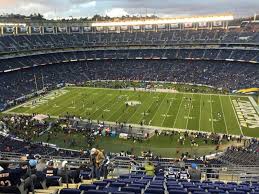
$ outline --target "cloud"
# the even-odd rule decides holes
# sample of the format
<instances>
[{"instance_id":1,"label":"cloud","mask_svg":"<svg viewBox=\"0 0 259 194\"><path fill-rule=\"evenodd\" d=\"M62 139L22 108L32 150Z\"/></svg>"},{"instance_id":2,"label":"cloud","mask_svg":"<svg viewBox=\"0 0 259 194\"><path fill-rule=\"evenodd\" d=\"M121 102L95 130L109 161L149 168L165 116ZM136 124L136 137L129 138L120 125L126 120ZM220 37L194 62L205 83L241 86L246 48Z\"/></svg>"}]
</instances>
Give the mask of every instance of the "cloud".
<instances>
[{"instance_id":1,"label":"cloud","mask_svg":"<svg viewBox=\"0 0 259 194\"><path fill-rule=\"evenodd\" d=\"M120 16L126 14L137 15L152 14L156 14L160 16L168 16L193 15L223 13L233 13L238 16L248 15L252 15L257 11L259 11L259 0L187 0L116 0L0 0L1 7L0 8L0 14L7 13L15 13L26 14L28 15L32 13L38 12L49 18L52 18L56 16L63 17L67 17L71 15L75 17L87 17L97 14L113 16Z\"/></svg>"},{"instance_id":2,"label":"cloud","mask_svg":"<svg viewBox=\"0 0 259 194\"><path fill-rule=\"evenodd\" d=\"M129 14L122 8L113 8L108 10L105 12L105 16L106 15L110 17L119 17L124 16Z\"/></svg>"}]
</instances>

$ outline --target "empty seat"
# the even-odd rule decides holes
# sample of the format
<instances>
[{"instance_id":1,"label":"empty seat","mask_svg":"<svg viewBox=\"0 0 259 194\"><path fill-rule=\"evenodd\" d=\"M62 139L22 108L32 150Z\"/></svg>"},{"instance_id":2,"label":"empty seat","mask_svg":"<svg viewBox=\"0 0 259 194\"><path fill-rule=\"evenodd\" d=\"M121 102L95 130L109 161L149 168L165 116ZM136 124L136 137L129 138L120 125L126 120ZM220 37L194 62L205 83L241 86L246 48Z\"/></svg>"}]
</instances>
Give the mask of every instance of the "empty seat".
<instances>
[{"instance_id":1,"label":"empty seat","mask_svg":"<svg viewBox=\"0 0 259 194\"><path fill-rule=\"evenodd\" d=\"M134 192L136 194L140 194L141 192L141 188L139 187L128 187L130 186L121 188L121 191L128 192Z\"/></svg>"},{"instance_id":2,"label":"empty seat","mask_svg":"<svg viewBox=\"0 0 259 194\"><path fill-rule=\"evenodd\" d=\"M101 190L89 190L84 193L88 194L108 194L109 192Z\"/></svg>"},{"instance_id":3,"label":"empty seat","mask_svg":"<svg viewBox=\"0 0 259 194\"><path fill-rule=\"evenodd\" d=\"M169 192L168 190L169 194L188 194L188 192L183 190L169 190Z\"/></svg>"},{"instance_id":4,"label":"empty seat","mask_svg":"<svg viewBox=\"0 0 259 194\"><path fill-rule=\"evenodd\" d=\"M147 190L146 188L145 194L164 194L164 190L163 189L153 188L148 188Z\"/></svg>"},{"instance_id":5,"label":"empty seat","mask_svg":"<svg viewBox=\"0 0 259 194\"><path fill-rule=\"evenodd\" d=\"M110 182L110 187L122 187L126 186L126 183L120 182L112 182L111 184Z\"/></svg>"},{"instance_id":6,"label":"empty seat","mask_svg":"<svg viewBox=\"0 0 259 194\"><path fill-rule=\"evenodd\" d=\"M60 193L61 194L80 194L81 192L81 190L77 189L73 189L65 188L61 190Z\"/></svg>"},{"instance_id":7,"label":"empty seat","mask_svg":"<svg viewBox=\"0 0 259 194\"><path fill-rule=\"evenodd\" d=\"M241 191L230 190L229 192L228 190L229 194L245 194L247 192Z\"/></svg>"},{"instance_id":8,"label":"empty seat","mask_svg":"<svg viewBox=\"0 0 259 194\"><path fill-rule=\"evenodd\" d=\"M211 193L203 191L197 191L193 192L193 194L211 194Z\"/></svg>"},{"instance_id":9,"label":"empty seat","mask_svg":"<svg viewBox=\"0 0 259 194\"><path fill-rule=\"evenodd\" d=\"M97 182L99 181L97 181L93 183L94 185L104 187L107 185L107 182L101 181Z\"/></svg>"},{"instance_id":10,"label":"empty seat","mask_svg":"<svg viewBox=\"0 0 259 194\"><path fill-rule=\"evenodd\" d=\"M135 184L130 184L127 186L132 187L140 187L142 189L146 187L146 186L147 185L143 184L133 183Z\"/></svg>"},{"instance_id":11,"label":"empty seat","mask_svg":"<svg viewBox=\"0 0 259 194\"><path fill-rule=\"evenodd\" d=\"M149 185L148 189L149 188L155 188L160 189L164 189L164 185L163 184L157 185L159 184L155 185Z\"/></svg>"},{"instance_id":12,"label":"empty seat","mask_svg":"<svg viewBox=\"0 0 259 194\"><path fill-rule=\"evenodd\" d=\"M193 193L194 192L204 192L204 189L195 187L192 187L188 188L188 191Z\"/></svg>"},{"instance_id":13,"label":"empty seat","mask_svg":"<svg viewBox=\"0 0 259 194\"><path fill-rule=\"evenodd\" d=\"M209 189L208 192L211 192L209 193L214 194L225 193L225 191L224 190L216 189Z\"/></svg>"},{"instance_id":14,"label":"empty seat","mask_svg":"<svg viewBox=\"0 0 259 194\"><path fill-rule=\"evenodd\" d=\"M80 191L81 190L87 191L90 190L95 190L96 189L96 185L82 184L79 186Z\"/></svg>"}]
</instances>

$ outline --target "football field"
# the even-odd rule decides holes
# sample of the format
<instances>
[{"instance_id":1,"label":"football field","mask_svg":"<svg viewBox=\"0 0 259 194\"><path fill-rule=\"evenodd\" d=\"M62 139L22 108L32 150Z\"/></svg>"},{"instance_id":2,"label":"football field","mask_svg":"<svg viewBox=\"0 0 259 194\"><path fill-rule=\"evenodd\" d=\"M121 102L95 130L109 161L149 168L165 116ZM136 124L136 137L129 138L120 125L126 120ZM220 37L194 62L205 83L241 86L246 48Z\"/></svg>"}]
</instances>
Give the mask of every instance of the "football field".
<instances>
[{"instance_id":1,"label":"football field","mask_svg":"<svg viewBox=\"0 0 259 194\"><path fill-rule=\"evenodd\" d=\"M63 116L67 114L81 116L82 118L103 121L119 122L124 123L141 125L139 124L164 128L193 130L220 133L238 135L242 135L253 137L259 137L259 115L258 106L251 97L210 94L173 93L143 91L121 90L98 88L68 87L59 90L53 91L46 95L30 101L6 111L6 113L12 113L29 114L36 113L54 116Z\"/></svg>"}]
</instances>

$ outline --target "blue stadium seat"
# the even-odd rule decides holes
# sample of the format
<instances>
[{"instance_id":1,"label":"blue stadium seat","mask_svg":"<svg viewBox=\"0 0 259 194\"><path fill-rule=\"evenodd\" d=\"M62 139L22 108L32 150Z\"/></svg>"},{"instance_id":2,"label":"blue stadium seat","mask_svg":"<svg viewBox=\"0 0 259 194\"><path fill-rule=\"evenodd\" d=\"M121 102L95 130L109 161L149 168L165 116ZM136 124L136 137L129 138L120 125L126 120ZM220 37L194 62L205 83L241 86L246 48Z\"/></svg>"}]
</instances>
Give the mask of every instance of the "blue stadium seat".
<instances>
[{"instance_id":1,"label":"blue stadium seat","mask_svg":"<svg viewBox=\"0 0 259 194\"><path fill-rule=\"evenodd\" d=\"M99 190L89 190L84 193L86 194L108 194L108 192L107 191Z\"/></svg>"},{"instance_id":2,"label":"blue stadium seat","mask_svg":"<svg viewBox=\"0 0 259 194\"><path fill-rule=\"evenodd\" d=\"M192 188L188 188L188 191L193 193L194 192L204 192L204 189L195 187L190 187Z\"/></svg>"},{"instance_id":3,"label":"blue stadium seat","mask_svg":"<svg viewBox=\"0 0 259 194\"><path fill-rule=\"evenodd\" d=\"M109 186L112 187L122 187L126 186L126 183L120 182L112 182L112 184L111 182Z\"/></svg>"},{"instance_id":4,"label":"blue stadium seat","mask_svg":"<svg viewBox=\"0 0 259 194\"><path fill-rule=\"evenodd\" d=\"M130 184L127 186L132 187L140 187L142 189L146 187L146 185L144 184L132 183L134 184Z\"/></svg>"},{"instance_id":5,"label":"blue stadium seat","mask_svg":"<svg viewBox=\"0 0 259 194\"><path fill-rule=\"evenodd\" d=\"M116 192L112 192L112 194L134 194L134 192L125 192L120 191Z\"/></svg>"},{"instance_id":6,"label":"blue stadium seat","mask_svg":"<svg viewBox=\"0 0 259 194\"><path fill-rule=\"evenodd\" d=\"M228 190L229 194L245 194L247 192L241 191L230 190L229 192Z\"/></svg>"},{"instance_id":7,"label":"blue stadium seat","mask_svg":"<svg viewBox=\"0 0 259 194\"><path fill-rule=\"evenodd\" d=\"M145 194L164 194L164 190L163 189L153 188L147 188L145 192Z\"/></svg>"},{"instance_id":8,"label":"blue stadium seat","mask_svg":"<svg viewBox=\"0 0 259 194\"><path fill-rule=\"evenodd\" d=\"M209 189L208 192L211 192L209 193L214 194L225 193L225 191L224 190L214 189Z\"/></svg>"},{"instance_id":9,"label":"blue stadium seat","mask_svg":"<svg viewBox=\"0 0 259 194\"><path fill-rule=\"evenodd\" d=\"M107 182L101 181L97 181L93 183L93 184L97 186L104 187L107 185Z\"/></svg>"},{"instance_id":10,"label":"blue stadium seat","mask_svg":"<svg viewBox=\"0 0 259 194\"><path fill-rule=\"evenodd\" d=\"M140 194L141 192L141 188L139 187L125 187L121 188L121 191L128 192L134 192L136 194Z\"/></svg>"},{"instance_id":11,"label":"blue stadium seat","mask_svg":"<svg viewBox=\"0 0 259 194\"><path fill-rule=\"evenodd\" d=\"M160 189L164 189L164 185L162 184L158 185L160 184L154 184L156 185L151 184L151 186L150 184L148 188L152 188L157 189L155 188Z\"/></svg>"},{"instance_id":12,"label":"blue stadium seat","mask_svg":"<svg viewBox=\"0 0 259 194\"><path fill-rule=\"evenodd\" d=\"M65 188L61 190L60 193L61 194L80 194L81 192L81 190L77 189L73 189Z\"/></svg>"},{"instance_id":13,"label":"blue stadium seat","mask_svg":"<svg viewBox=\"0 0 259 194\"><path fill-rule=\"evenodd\" d=\"M169 190L169 192L168 190L169 194L188 194L188 192L183 190Z\"/></svg>"},{"instance_id":14,"label":"blue stadium seat","mask_svg":"<svg viewBox=\"0 0 259 194\"><path fill-rule=\"evenodd\" d=\"M203 191L196 191L191 194L211 194L211 193Z\"/></svg>"},{"instance_id":15,"label":"blue stadium seat","mask_svg":"<svg viewBox=\"0 0 259 194\"><path fill-rule=\"evenodd\" d=\"M80 191L81 190L87 191L90 190L95 190L96 189L96 185L82 184L79 186Z\"/></svg>"},{"instance_id":16,"label":"blue stadium seat","mask_svg":"<svg viewBox=\"0 0 259 194\"><path fill-rule=\"evenodd\" d=\"M170 190L179 190L183 189L182 185L167 185L167 189Z\"/></svg>"}]
</instances>

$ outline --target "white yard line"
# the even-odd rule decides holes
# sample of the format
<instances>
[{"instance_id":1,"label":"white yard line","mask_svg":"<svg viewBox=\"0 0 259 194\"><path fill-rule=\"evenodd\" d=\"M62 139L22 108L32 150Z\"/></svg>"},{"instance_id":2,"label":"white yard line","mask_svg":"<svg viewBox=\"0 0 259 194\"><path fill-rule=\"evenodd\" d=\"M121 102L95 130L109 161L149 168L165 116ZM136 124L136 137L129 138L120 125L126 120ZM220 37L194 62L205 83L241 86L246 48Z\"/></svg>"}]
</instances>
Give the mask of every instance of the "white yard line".
<instances>
[{"instance_id":1,"label":"white yard line","mask_svg":"<svg viewBox=\"0 0 259 194\"><path fill-rule=\"evenodd\" d=\"M117 114L117 113L120 109L121 107L125 106L125 103L122 104L122 105L118 107L118 109L113 112L113 114L109 115L111 116L106 119L107 120L108 120L115 114ZM121 117L123 114L121 114L116 120L118 121ZM130 94L129 93L128 98L130 96L134 96L135 95L133 92L134 95Z\"/></svg>"},{"instance_id":2,"label":"white yard line","mask_svg":"<svg viewBox=\"0 0 259 194\"><path fill-rule=\"evenodd\" d=\"M159 110L164 101L168 95L168 93L167 93L162 101L159 106L157 110ZM150 121L151 124L152 122L155 117L157 113L158 112L160 111L156 111L156 113L155 113Z\"/></svg>"},{"instance_id":3,"label":"white yard line","mask_svg":"<svg viewBox=\"0 0 259 194\"><path fill-rule=\"evenodd\" d=\"M189 112L188 113L186 125L185 129L189 128L188 127L189 119L192 107L192 100L189 107ZM192 93L191 99L193 100L193 95Z\"/></svg>"},{"instance_id":4,"label":"white yard line","mask_svg":"<svg viewBox=\"0 0 259 194\"><path fill-rule=\"evenodd\" d=\"M178 117L181 107L183 100L183 96L182 96L179 108L178 109L176 117L174 123L173 128L175 128L176 120L177 122Z\"/></svg>"},{"instance_id":5,"label":"white yard line","mask_svg":"<svg viewBox=\"0 0 259 194\"><path fill-rule=\"evenodd\" d=\"M164 116L163 120L161 124L161 126L163 126L165 119L166 119L169 112L170 108L172 104L172 102L170 102L170 106L168 106L168 109L165 116ZM166 97L168 95L167 93ZM161 102L160 106L162 104Z\"/></svg>"},{"instance_id":6,"label":"white yard line","mask_svg":"<svg viewBox=\"0 0 259 194\"><path fill-rule=\"evenodd\" d=\"M223 115L223 119L225 124L225 129L227 133L228 134L229 134L227 124L226 123L224 111L222 101L220 96L219 96L221 107Z\"/></svg>"},{"instance_id":7,"label":"white yard line","mask_svg":"<svg viewBox=\"0 0 259 194\"><path fill-rule=\"evenodd\" d=\"M138 111L141 107L140 105L136 110L127 120L127 122L130 121L130 120ZM149 93L149 95L150 95L150 94Z\"/></svg>"},{"instance_id":8,"label":"white yard line","mask_svg":"<svg viewBox=\"0 0 259 194\"><path fill-rule=\"evenodd\" d=\"M210 102L211 110L211 114L212 128L213 132L215 132L214 127L213 121L214 123L213 118L213 114L212 107L212 103L211 94L210 96Z\"/></svg>"},{"instance_id":9,"label":"white yard line","mask_svg":"<svg viewBox=\"0 0 259 194\"><path fill-rule=\"evenodd\" d=\"M242 127L241 126L239 120L237 116L237 114L232 101L229 95L229 99L232 106L232 108L234 112L237 122L238 123L241 134L243 135Z\"/></svg>"}]
</instances>

